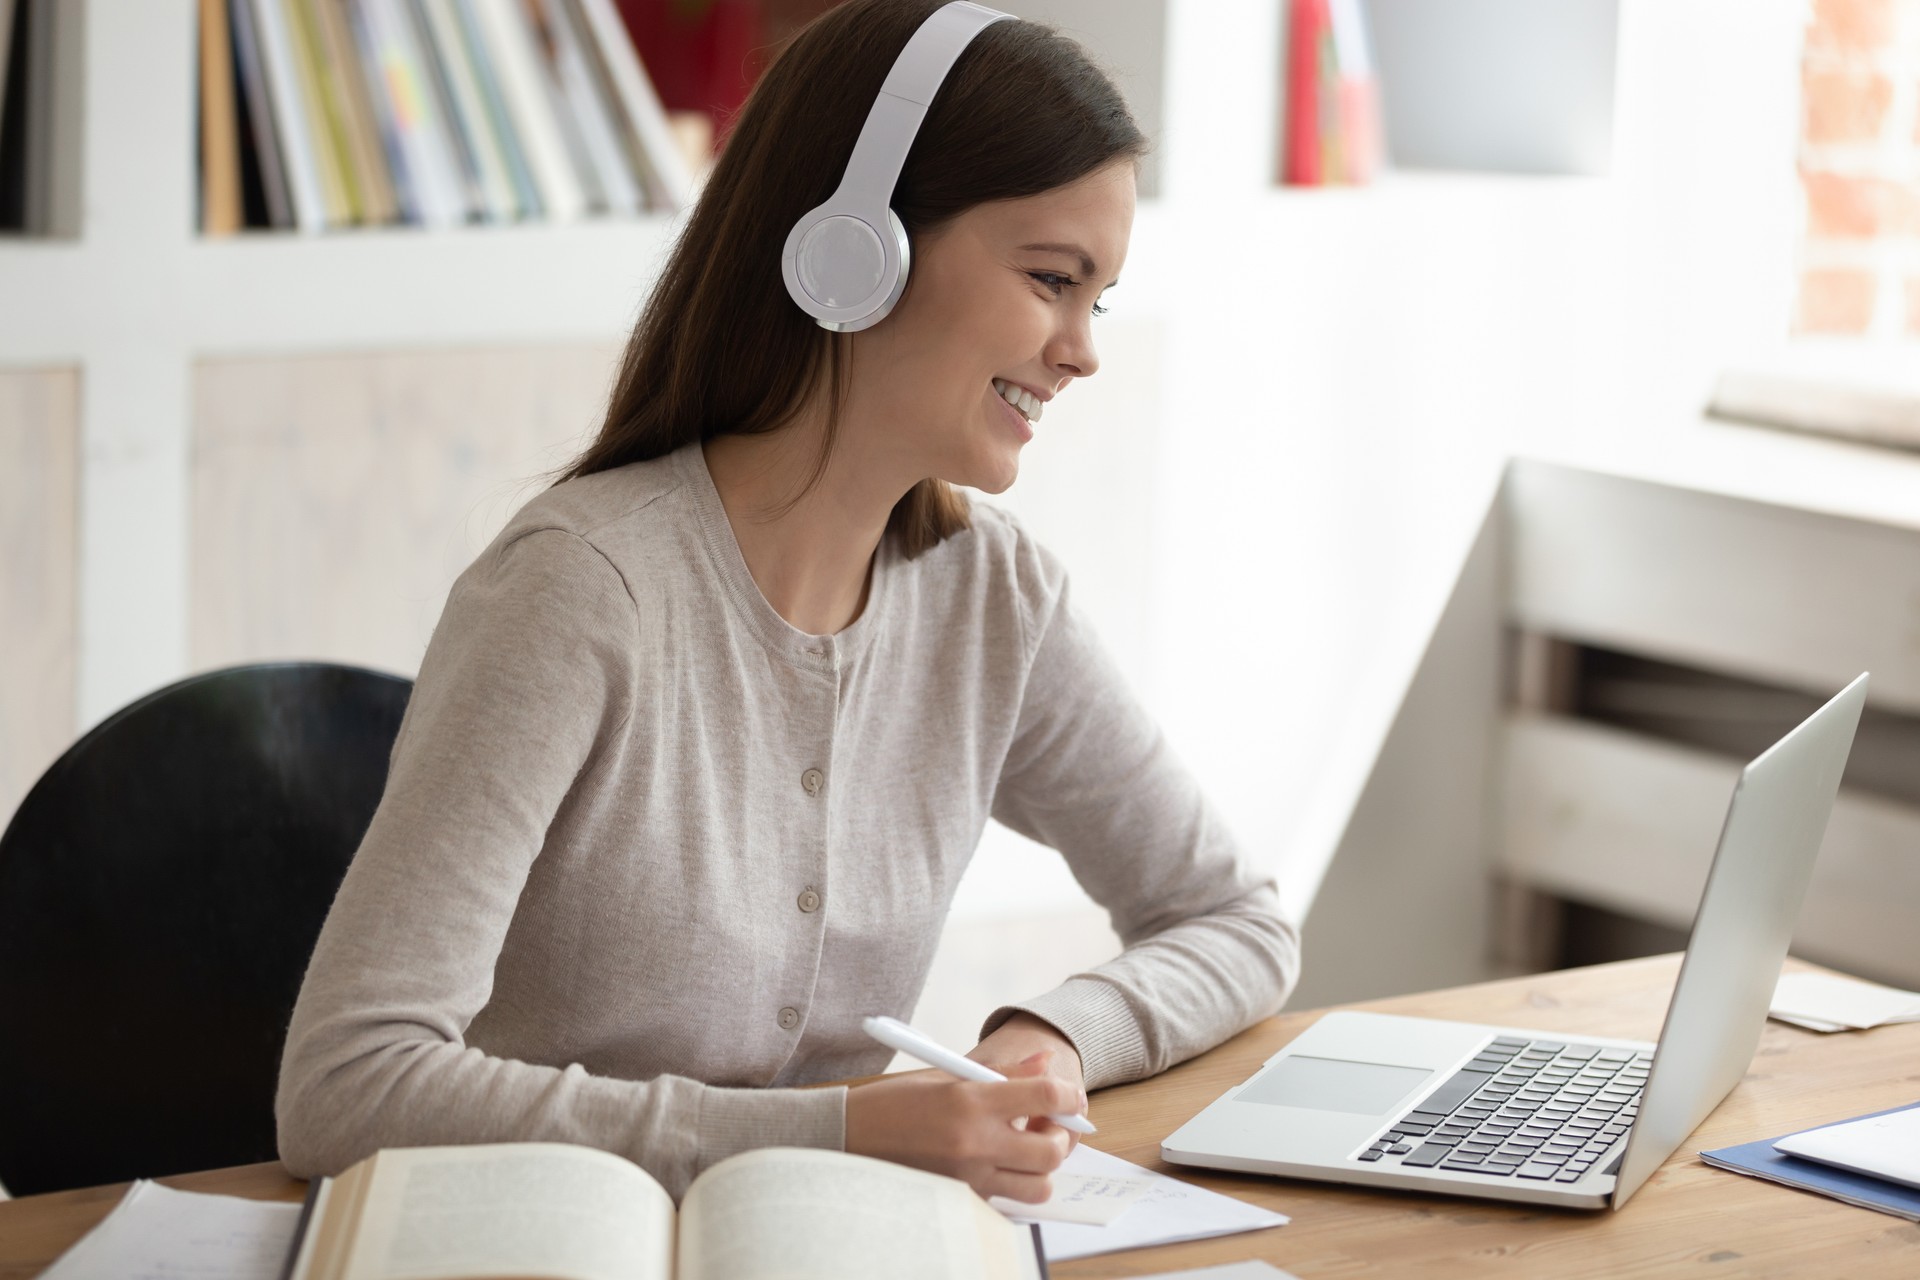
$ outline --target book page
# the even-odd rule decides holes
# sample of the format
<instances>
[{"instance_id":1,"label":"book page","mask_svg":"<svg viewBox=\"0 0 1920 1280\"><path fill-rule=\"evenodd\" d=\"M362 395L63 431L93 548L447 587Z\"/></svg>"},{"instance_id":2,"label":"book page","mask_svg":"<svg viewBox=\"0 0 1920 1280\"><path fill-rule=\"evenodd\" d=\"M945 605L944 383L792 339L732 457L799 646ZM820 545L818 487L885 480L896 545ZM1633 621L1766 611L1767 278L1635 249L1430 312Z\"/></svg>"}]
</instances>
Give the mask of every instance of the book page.
<instances>
[{"instance_id":1,"label":"book page","mask_svg":"<svg viewBox=\"0 0 1920 1280\"><path fill-rule=\"evenodd\" d=\"M980 1201L965 1183L875 1159L825 1150L770 1148L731 1157L701 1174L685 1197L681 1209L680 1280L1021 1280L1038 1275L1029 1231L1006 1221Z\"/></svg>"},{"instance_id":2,"label":"book page","mask_svg":"<svg viewBox=\"0 0 1920 1280\"><path fill-rule=\"evenodd\" d=\"M560 1280L670 1280L675 1216L672 1201L660 1185L636 1166L610 1153L567 1144L531 1143L388 1150L375 1157L374 1182L345 1274L349 1280L473 1280L478 1277L537 1276Z\"/></svg>"}]
</instances>

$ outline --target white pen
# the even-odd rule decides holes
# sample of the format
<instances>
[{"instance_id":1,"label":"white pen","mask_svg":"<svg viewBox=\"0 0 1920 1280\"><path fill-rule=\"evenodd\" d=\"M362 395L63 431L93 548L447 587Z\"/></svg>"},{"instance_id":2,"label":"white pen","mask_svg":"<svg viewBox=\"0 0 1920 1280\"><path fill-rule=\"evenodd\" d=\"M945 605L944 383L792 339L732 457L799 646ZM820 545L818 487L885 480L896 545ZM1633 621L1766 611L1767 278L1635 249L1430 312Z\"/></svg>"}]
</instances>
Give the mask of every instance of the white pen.
<instances>
[{"instance_id":1,"label":"white pen","mask_svg":"<svg viewBox=\"0 0 1920 1280\"><path fill-rule=\"evenodd\" d=\"M978 1082L1005 1082L1008 1078L997 1071L947 1049L907 1024L886 1016L871 1016L863 1020L863 1029L879 1042L931 1066L963 1079ZM1054 1123L1077 1133L1092 1134L1098 1130L1080 1114L1056 1114L1049 1117Z\"/></svg>"}]
</instances>

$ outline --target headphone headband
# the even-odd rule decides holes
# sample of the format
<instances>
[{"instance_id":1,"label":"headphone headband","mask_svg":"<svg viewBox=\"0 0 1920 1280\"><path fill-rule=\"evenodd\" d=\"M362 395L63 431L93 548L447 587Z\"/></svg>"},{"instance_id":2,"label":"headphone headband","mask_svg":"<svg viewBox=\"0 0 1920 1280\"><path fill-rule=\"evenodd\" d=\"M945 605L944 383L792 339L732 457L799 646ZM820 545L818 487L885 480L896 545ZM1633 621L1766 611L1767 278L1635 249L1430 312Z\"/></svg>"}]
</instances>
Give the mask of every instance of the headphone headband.
<instances>
[{"instance_id":1,"label":"headphone headband","mask_svg":"<svg viewBox=\"0 0 1920 1280\"><path fill-rule=\"evenodd\" d=\"M889 201L926 111L951 68L976 35L992 23L1015 17L967 0L955 0L933 13L913 34L894 63L858 137L841 183L832 196L802 217L789 232L782 254L783 277L794 301L824 328L845 333L865 329L885 318L905 289L911 254L903 226Z\"/></svg>"}]
</instances>

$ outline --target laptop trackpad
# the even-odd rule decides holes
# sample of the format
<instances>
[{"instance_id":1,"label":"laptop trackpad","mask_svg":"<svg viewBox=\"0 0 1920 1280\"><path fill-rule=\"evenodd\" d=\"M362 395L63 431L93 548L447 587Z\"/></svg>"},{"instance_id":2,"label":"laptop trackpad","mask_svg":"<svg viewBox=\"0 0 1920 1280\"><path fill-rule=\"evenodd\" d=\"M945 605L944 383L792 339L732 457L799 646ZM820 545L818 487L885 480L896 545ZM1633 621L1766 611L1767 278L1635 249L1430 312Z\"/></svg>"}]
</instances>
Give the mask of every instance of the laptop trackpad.
<instances>
[{"instance_id":1,"label":"laptop trackpad","mask_svg":"<svg viewBox=\"0 0 1920 1280\"><path fill-rule=\"evenodd\" d=\"M1434 1073L1427 1069L1296 1055L1284 1058L1257 1077L1236 1096L1235 1101L1371 1115L1382 1115L1410 1096Z\"/></svg>"}]
</instances>

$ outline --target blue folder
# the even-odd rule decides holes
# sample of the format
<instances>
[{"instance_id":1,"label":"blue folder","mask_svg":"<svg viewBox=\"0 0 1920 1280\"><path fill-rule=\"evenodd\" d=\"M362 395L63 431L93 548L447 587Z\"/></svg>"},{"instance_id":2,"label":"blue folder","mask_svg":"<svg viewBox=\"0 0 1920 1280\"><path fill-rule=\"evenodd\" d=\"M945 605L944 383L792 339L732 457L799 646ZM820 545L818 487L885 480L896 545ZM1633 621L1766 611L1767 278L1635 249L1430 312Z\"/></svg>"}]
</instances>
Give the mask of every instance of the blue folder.
<instances>
[{"instance_id":1,"label":"blue folder","mask_svg":"<svg viewBox=\"0 0 1920 1280\"><path fill-rule=\"evenodd\" d=\"M1776 1152L1772 1145L1782 1138L1769 1138L1698 1154L1713 1166L1833 1197L1848 1203L1920 1222L1920 1190L1813 1161ZM1871 1114L1882 1115L1920 1107L1920 1102Z\"/></svg>"}]
</instances>

